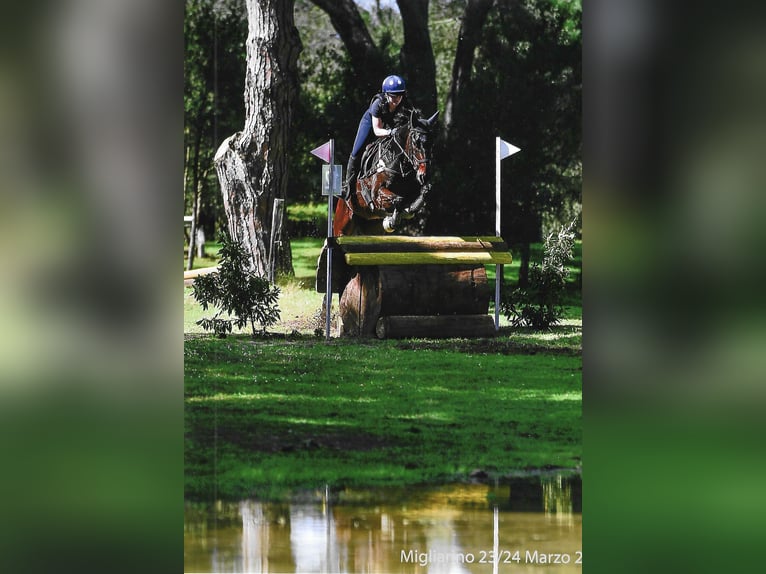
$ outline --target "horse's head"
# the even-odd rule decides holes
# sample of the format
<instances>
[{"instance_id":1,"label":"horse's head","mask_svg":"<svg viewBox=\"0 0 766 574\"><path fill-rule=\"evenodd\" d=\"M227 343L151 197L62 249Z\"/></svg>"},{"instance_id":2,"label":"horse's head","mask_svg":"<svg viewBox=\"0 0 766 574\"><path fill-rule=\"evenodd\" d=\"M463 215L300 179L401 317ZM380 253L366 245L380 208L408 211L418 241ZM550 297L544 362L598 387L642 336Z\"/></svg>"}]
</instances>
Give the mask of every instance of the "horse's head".
<instances>
[{"instance_id":1,"label":"horse's head","mask_svg":"<svg viewBox=\"0 0 766 574\"><path fill-rule=\"evenodd\" d=\"M430 165L432 153L433 136L432 132L439 114L438 111L427 119L422 119L414 109L410 116L409 127L409 133L405 147L405 152L416 171L416 177L419 184L424 185L430 176Z\"/></svg>"}]
</instances>

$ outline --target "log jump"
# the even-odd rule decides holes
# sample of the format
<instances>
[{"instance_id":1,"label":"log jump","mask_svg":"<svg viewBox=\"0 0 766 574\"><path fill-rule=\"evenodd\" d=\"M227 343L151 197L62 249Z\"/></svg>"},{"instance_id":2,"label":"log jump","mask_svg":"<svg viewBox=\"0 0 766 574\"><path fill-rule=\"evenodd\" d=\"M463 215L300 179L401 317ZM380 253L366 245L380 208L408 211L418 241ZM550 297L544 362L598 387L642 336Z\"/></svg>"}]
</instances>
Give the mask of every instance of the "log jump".
<instances>
[{"instance_id":1,"label":"log jump","mask_svg":"<svg viewBox=\"0 0 766 574\"><path fill-rule=\"evenodd\" d=\"M484 265L507 265L513 261L507 245L500 237L417 237L377 236L342 236L327 240L318 259L316 286L317 292L326 293L326 255L328 244L334 248L332 292L340 294L339 316L342 323L341 334L345 336L392 338L415 337L479 337L494 336L494 321L488 314L491 295Z\"/></svg>"}]
</instances>

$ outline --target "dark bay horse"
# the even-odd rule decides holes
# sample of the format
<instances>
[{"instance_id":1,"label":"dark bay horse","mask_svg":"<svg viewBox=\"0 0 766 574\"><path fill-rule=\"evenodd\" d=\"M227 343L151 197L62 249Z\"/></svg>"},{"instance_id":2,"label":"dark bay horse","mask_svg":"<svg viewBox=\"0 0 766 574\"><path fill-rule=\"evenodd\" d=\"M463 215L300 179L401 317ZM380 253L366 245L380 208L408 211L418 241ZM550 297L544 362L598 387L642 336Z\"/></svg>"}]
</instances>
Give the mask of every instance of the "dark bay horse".
<instances>
[{"instance_id":1,"label":"dark bay horse","mask_svg":"<svg viewBox=\"0 0 766 574\"><path fill-rule=\"evenodd\" d=\"M426 193L430 190L432 133L439 112L427 119L422 119L415 109L394 130L391 136L380 138L367 146L361 161L360 173L354 190L347 200L340 199L336 205L333 229L334 236L359 234L376 235L397 231L403 220L412 219L417 211L424 206Z\"/></svg>"}]
</instances>

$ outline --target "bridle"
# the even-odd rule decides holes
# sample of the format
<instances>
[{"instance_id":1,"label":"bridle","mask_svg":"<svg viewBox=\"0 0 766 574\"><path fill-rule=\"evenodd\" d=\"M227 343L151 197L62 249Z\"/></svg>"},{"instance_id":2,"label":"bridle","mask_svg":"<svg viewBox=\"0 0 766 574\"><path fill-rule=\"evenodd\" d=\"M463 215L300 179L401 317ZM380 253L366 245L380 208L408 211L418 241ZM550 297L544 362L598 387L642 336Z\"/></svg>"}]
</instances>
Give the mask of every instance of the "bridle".
<instances>
[{"instance_id":1,"label":"bridle","mask_svg":"<svg viewBox=\"0 0 766 574\"><path fill-rule=\"evenodd\" d=\"M431 162L430 158L426 157L425 148L422 146L418 147L415 143L415 134L421 134L425 135L428 133L425 129L410 126L407 138L411 144L409 153L406 148L408 143L405 141L404 148L396 137L391 138L402 154L407 160L411 169L407 170L400 160L400 176L406 177L415 170L419 174L425 175L428 166ZM415 153L419 151L422 151L422 158L418 158Z\"/></svg>"}]
</instances>

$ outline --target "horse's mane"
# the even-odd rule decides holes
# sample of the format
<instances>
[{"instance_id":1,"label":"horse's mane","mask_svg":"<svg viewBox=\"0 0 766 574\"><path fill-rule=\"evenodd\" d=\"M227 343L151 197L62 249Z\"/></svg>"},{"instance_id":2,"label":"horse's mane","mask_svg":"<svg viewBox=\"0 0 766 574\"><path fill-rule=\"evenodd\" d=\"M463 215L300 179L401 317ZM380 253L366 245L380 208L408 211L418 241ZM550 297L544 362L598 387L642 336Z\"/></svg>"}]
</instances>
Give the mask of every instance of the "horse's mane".
<instances>
[{"instance_id":1,"label":"horse's mane","mask_svg":"<svg viewBox=\"0 0 766 574\"><path fill-rule=\"evenodd\" d=\"M400 106L395 113L392 120L394 127L409 126L412 113L415 118L422 118L421 110L411 106Z\"/></svg>"}]
</instances>

